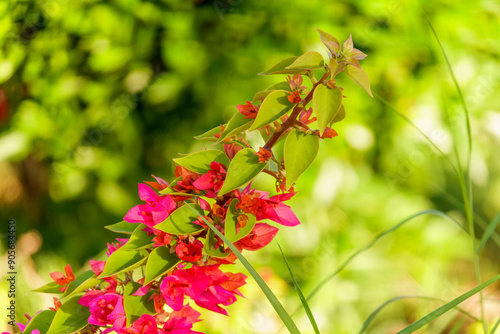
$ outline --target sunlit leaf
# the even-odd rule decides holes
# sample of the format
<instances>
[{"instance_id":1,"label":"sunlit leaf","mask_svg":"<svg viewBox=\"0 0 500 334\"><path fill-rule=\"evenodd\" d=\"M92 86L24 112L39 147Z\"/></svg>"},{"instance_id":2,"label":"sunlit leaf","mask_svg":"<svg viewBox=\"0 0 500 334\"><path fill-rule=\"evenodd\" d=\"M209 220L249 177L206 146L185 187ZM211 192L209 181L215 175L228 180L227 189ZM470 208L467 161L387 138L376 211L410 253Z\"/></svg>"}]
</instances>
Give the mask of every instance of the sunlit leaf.
<instances>
[{"instance_id":1,"label":"sunlit leaf","mask_svg":"<svg viewBox=\"0 0 500 334\"><path fill-rule=\"evenodd\" d=\"M289 92L279 90L271 93L266 97L262 104L256 117L255 121L247 131L252 131L260 128L271 123L279 118L284 115L292 109L293 105L288 99Z\"/></svg>"},{"instance_id":2,"label":"sunlit leaf","mask_svg":"<svg viewBox=\"0 0 500 334\"><path fill-rule=\"evenodd\" d=\"M129 326L138 319L144 314L148 314L152 315L155 314L154 301L150 298L153 291L148 292L143 296L132 296L138 289L142 287L139 283L135 282L131 282L125 285L123 296L124 307L125 313L127 320L127 326Z\"/></svg>"},{"instance_id":3,"label":"sunlit leaf","mask_svg":"<svg viewBox=\"0 0 500 334\"><path fill-rule=\"evenodd\" d=\"M284 148L284 153L286 176L286 186L288 190L301 174L308 169L316 158L319 148L319 138L315 135L310 135L302 133L299 129L294 129L287 137Z\"/></svg>"},{"instance_id":4,"label":"sunlit leaf","mask_svg":"<svg viewBox=\"0 0 500 334\"><path fill-rule=\"evenodd\" d=\"M276 64L267 70L263 72L259 73L259 75L281 74L288 74L303 73L307 72L305 70L297 69L287 69L287 66L291 65L298 57L296 56L292 56L294 57L288 57L280 61Z\"/></svg>"},{"instance_id":5,"label":"sunlit leaf","mask_svg":"<svg viewBox=\"0 0 500 334\"><path fill-rule=\"evenodd\" d=\"M83 294L76 294L71 297L65 302L62 305L57 311L46 334L64 334L73 333L88 325L88 319L90 316L90 312L89 308L78 303Z\"/></svg>"},{"instance_id":6,"label":"sunlit leaf","mask_svg":"<svg viewBox=\"0 0 500 334\"><path fill-rule=\"evenodd\" d=\"M200 135L193 137L198 140L203 140L212 142L216 142L217 140L217 139L214 135L221 132L221 128L220 126L216 126L210 130Z\"/></svg>"},{"instance_id":7,"label":"sunlit leaf","mask_svg":"<svg viewBox=\"0 0 500 334\"><path fill-rule=\"evenodd\" d=\"M216 249L217 243L217 238L216 238L214 233L212 230L208 230L205 243L203 248L203 252L208 255L214 257L219 258L223 258L228 257L230 253L225 251L222 243Z\"/></svg>"},{"instance_id":8,"label":"sunlit leaf","mask_svg":"<svg viewBox=\"0 0 500 334\"><path fill-rule=\"evenodd\" d=\"M342 121L346 116L345 108L343 104L342 103L339 109L339 110L332 121L331 121L329 125L330 127L335 123Z\"/></svg>"},{"instance_id":9,"label":"sunlit leaf","mask_svg":"<svg viewBox=\"0 0 500 334\"><path fill-rule=\"evenodd\" d=\"M146 270L145 281L144 285L148 284L152 281L165 274L172 269L179 263L181 262L176 253L171 253L169 247L156 247L150 254L146 266Z\"/></svg>"},{"instance_id":10,"label":"sunlit leaf","mask_svg":"<svg viewBox=\"0 0 500 334\"><path fill-rule=\"evenodd\" d=\"M373 97L370 86L369 80L367 75L364 71L364 70L358 67L350 65L348 65L344 70L353 80L353 81L361 87L372 97Z\"/></svg>"},{"instance_id":11,"label":"sunlit leaf","mask_svg":"<svg viewBox=\"0 0 500 334\"><path fill-rule=\"evenodd\" d=\"M105 228L114 232L128 234L132 234L138 225L124 221L118 223L106 226L105 227Z\"/></svg>"},{"instance_id":12,"label":"sunlit leaf","mask_svg":"<svg viewBox=\"0 0 500 334\"><path fill-rule=\"evenodd\" d=\"M33 292L48 293L61 294L63 293L60 289L62 286L54 282L50 282L36 289L32 290Z\"/></svg>"},{"instance_id":13,"label":"sunlit leaf","mask_svg":"<svg viewBox=\"0 0 500 334\"><path fill-rule=\"evenodd\" d=\"M164 221L154 226L154 228L165 232L170 234L179 235L188 235L197 233L203 230L203 226L201 226L192 222L197 221L198 217L203 215L204 213L203 209L197 204L185 204L171 213ZM197 214L192 211L189 207L193 207L197 213Z\"/></svg>"},{"instance_id":14,"label":"sunlit leaf","mask_svg":"<svg viewBox=\"0 0 500 334\"><path fill-rule=\"evenodd\" d=\"M225 153L219 150L203 150L188 155L180 158L172 159L176 164L196 173L203 174L209 171L211 162L215 161L224 165L227 167L229 164L229 158L225 154Z\"/></svg>"},{"instance_id":15,"label":"sunlit leaf","mask_svg":"<svg viewBox=\"0 0 500 334\"><path fill-rule=\"evenodd\" d=\"M68 297L92 287L102 282L102 280L96 278L96 276L92 270L88 270L75 277L75 280L69 283L68 286L63 295L64 298L68 298Z\"/></svg>"},{"instance_id":16,"label":"sunlit leaf","mask_svg":"<svg viewBox=\"0 0 500 334\"><path fill-rule=\"evenodd\" d=\"M325 85L320 85L316 87L313 96L313 109L318 121L319 129L321 135L327 126L335 117L339 111L341 105L342 99L342 91L338 88L331 89Z\"/></svg>"},{"instance_id":17,"label":"sunlit leaf","mask_svg":"<svg viewBox=\"0 0 500 334\"><path fill-rule=\"evenodd\" d=\"M234 243L248 235L253 229L256 223L256 219L255 215L247 213L239 212L236 208L236 204L239 202L238 199L233 199L229 207L226 215L225 224L225 235L227 239ZM248 218L245 226L241 228L237 232L238 216L244 215Z\"/></svg>"},{"instance_id":18,"label":"sunlit leaf","mask_svg":"<svg viewBox=\"0 0 500 334\"><path fill-rule=\"evenodd\" d=\"M223 185L218 194L220 196L221 196L249 182L254 178L266 167L266 163L259 163L259 159L254 150L250 148L246 148L239 151L233 158L227 172L226 178Z\"/></svg>"},{"instance_id":19,"label":"sunlit leaf","mask_svg":"<svg viewBox=\"0 0 500 334\"><path fill-rule=\"evenodd\" d=\"M288 69L304 69L311 70L319 68L323 66L324 65L324 61L323 56L319 53L315 51L308 51L302 55L297 58L293 63L286 67Z\"/></svg>"},{"instance_id":20,"label":"sunlit leaf","mask_svg":"<svg viewBox=\"0 0 500 334\"><path fill-rule=\"evenodd\" d=\"M152 237L145 231L146 225L142 224L133 224L137 226L130 238L124 245L119 248L122 250L133 250L147 247L153 245Z\"/></svg>"},{"instance_id":21,"label":"sunlit leaf","mask_svg":"<svg viewBox=\"0 0 500 334\"><path fill-rule=\"evenodd\" d=\"M330 51L333 55L338 56L340 52L340 44L338 40L333 36L319 29L315 29L319 32L320 38L321 40L324 44Z\"/></svg>"},{"instance_id":22,"label":"sunlit leaf","mask_svg":"<svg viewBox=\"0 0 500 334\"><path fill-rule=\"evenodd\" d=\"M222 133L218 141L220 142L237 134L246 131L251 126L255 119L247 119L244 115L239 112L236 112L229 121L225 129ZM227 167L229 164L223 164Z\"/></svg>"},{"instance_id":23,"label":"sunlit leaf","mask_svg":"<svg viewBox=\"0 0 500 334\"><path fill-rule=\"evenodd\" d=\"M118 249L111 254L107 260L103 271L98 278L103 278L119 274L136 268L144 264L147 259L145 255L144 251L138 250L124 250Z\"/></svg>"},{"instance_id":24,"label":"sunlit leaf","mask_svg":"<svg viewBox=\"0 0 500 334\"><path fill-rule=\"evenodd\" d=\"M40 334L46 334L55 316L56 312L49 310L43 310L33 316L27 325L23 332L26 333L32 333L33 330L39 330Z\"/></svg>"}]
</instances>

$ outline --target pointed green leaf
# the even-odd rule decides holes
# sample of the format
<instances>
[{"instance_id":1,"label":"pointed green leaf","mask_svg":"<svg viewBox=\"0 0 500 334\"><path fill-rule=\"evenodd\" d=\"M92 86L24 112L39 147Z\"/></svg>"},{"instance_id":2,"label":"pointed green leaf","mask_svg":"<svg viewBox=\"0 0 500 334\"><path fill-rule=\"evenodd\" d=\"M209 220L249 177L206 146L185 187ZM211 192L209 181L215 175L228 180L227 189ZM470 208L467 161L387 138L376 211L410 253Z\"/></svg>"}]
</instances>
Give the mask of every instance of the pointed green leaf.
<instances>
[{"instance_id":1,"label":"pointed green leaf","mask_svg":"<svg viewBox=\"0 0 500 334\"><path fill-rule=\"evenodd\" d=\"M322 134L329 123L334 119L338 112L340 108L342 100L342 93L340 88L332 89L324 85L318 85L313 94L313 108L317 118L319 127L320 134Z\"/></svg>"},{"instance_id":2,"label":"pointed green leaf","mask_svg":"<svg viewBox=\"0 0 500 334\"><path fill-rule=\"evenodd\" d=\"M265 90L283 90L288 91L291 89L289 83L286 81L281 81L266 88Z\"/></svg>"},{"instance_id":3,"label":"pointed green leaf","mask_svg":"<svg viewBox=\"0 0 500 334\"><path fill-rule=\"evenodd\" d=\"M271 93L266 97L261 106L258 113L254 123L251 126L247 131L252 131L258 129L271 123L279 118L284 115L292 109L293 105L288 99L289 92L279 90Z\"/></svg>"},{"instance_id":4,"label":"pointed green leaf","mask_svg":"<svg viewBox=\"0 0 500 334\"><path fill-rule=\"evenodd\" d=\"M261 91L256 93L253 98L252 102L260 102L264 100L268 95L274 91L275 90L264 90L266 91Z\"/></svg>"},{"instance_id":5,"label":"pointed green leaf","mask_svg":"<svg viewBox=\"0 0 500 334\"><path fill-rule=\"evenodd\" d=\"M60 294L63 293L59 288L63 287L54 282L50 282L34 290L32 290L33 292L46 293Z\"/></svg>"},{"instance_id":6,"label":"pointed green leaf","mask_svg":"<svg viewBox=\"0 0 500 334\"><path fill-rule=\"evenodd\" d=\"M172 159L176 164L196 173L201 174L207 173L210 169L210 165L212 161L220 163L228 167L230 160L225 154L225 153L219 150L202 150L204 151L199 151L180 158Z\"/></svg>"},{"instance_id":7,"label":"pointed green leaf","mask_svg":"<svg viewBox=\"0 0 500 334\"><path fill-rule=\"evenodd\" d=\"M115 275L126 272L141 266L147 259L146 252L139 250L124 250L118 249L110 255L106 262L104 270L98 278L103 278Z\"/></svg>"},{"instance_id":8,"label":"pointed green leaf","mask_svg":"<svg viewBox=\"0 0 500 334\"><path fill-rule=\"evenodd\" d=\"M239 151L234 157L228 169L225 181L217 196L221 196L249 182L254 178L266 167L267 163L259 163L259 159L254 150L250 148L246 148Z\"/></svg>"},{"instance_id":9,"label":"pointed green leaf","mask_svg":"<svg viewBox=\"0 0 500 334\"><path fill-rule=\"evenodd\" d=\"M197 233L203 230L202 226L192 223L197 220L199 216L203 216L204 212L202 208L198 205L194 204L185 204L171 213L164 221L154 226L154 228L165 232L170 234L179 235L188 235ZM192 211L189 207L192 207L196 210L197 214Z\"/></svg>"},{"instance_id":10,"label":"pointed green leaf","mask_svg":"<svg viewBox=\"0 0 500 334\"><path fill-rule=\"evenodd\" d=\"M300 69L287 69L287 66L291 65L298 57L294 56L292 57L288 57L282 60L273 66L269 69L263 72L259 73L259 75L281 74L291 74L300 73L304 73L307 71Z\"/></svg>"},{"instance_id":11,"label":"pointed green leaf","mask_svg":"<svg viewBox=\"0 0 500 334\"><path fill-rule=\"evenodd\" d=\"M216 142L217 140L217 139L214 135L221 132L221 126L217 126L212 129L200 135L193 137L198 140L203 140L207 141Z\"/></svg>"},{"instance_id":12,"label":"pointed green leaf","mask_svg":"<svg viewBox=\"0 0 500 334\"><path fill-rule=\"evenodd\" d=\"M127 327L131 325L144 314L148 314L152 315L155 314L154 300L150 298L153 292L153 291L148 292L143 296L132 296L138 289L142 287L140 283L134 282L130 282L125 286L123 296L124 308L127 321Z\"/></svg>"},{"instance_id":13,"label":"pointed green leaf","mask_svg":"<svg viewBox=\"0 0 500 334\"><path fill-rule=\"evenodd\" d=\"M238 199L233 199L230 205L226 215L225 224L225 235L227 239L234 243L248 235L253 229L256 223L256 219L255 215L247 213L241 212L237 212L240 211L236 209L236 204L239 203ZM239 229L237 233L236 229L238 222L237 218L241 215L247 215L248 219L245 226Z\"/></svg>"},{"instance_id":14,"label":"pointed green leaf","mask_svg":"<svg viewBox=\"0 0 500 334\"><path fill-rule=\"evenodd\" d=\"M225 252L224 248L224 244L219 245L216 250L215 248L217 244L217 240L213 231L212 230L208 230L205 243L203 248L203 252L208 255L214 257L219 258L223 258L228 257L230 253L229 252Z\"/></svg>"},{"instance_id":15,"label":"pointed green leaf","mask_svg":"<svg viewBox=\"0 0 500 334\"><path fill-rule=\"evenodd\" d=\"M137 225L137 224L124 221L118 223L106 226L105 227L105 228L114 232L128 234L132 234L135 229L136 229Z\"/></svg>"},{"instance_id":16,"label":"pointed green leaf","mask_svg":"<svg viewBox=\"0 0 500 334\"><path fill-rule=\"evenodd\" d=\"M78 303L83 294L76 294L69 298L57 311L46 334L65 334L77 332L79 330L88 325L88 319L90 316L89 308Z\"/></svg>"},{"instance_id":17,"label":"pointed green leaf","mask_svg":"<svg viewBox=\"0 0 500 334\"><path fill-rule=\"evenodd\" d=\"M334 123L336 123L342 121L346 116L345 108L343 104L342 103L339 109L339 110L334 118L329 125L330 128Z\"/></svg>"},{"instance_id":18,"label":"pointed green leaf","mask_svg":"<svg viewBox=\"0 0 500 334\"><path fill-rule=\"evenodd\" d=\"M338 74L344 70L346 66L346 62L343 61L339 63L336 58L331 58L329 62L329 64L331 75L331 80L333 80Z\"/></svg>"},{"instance_id":19,"label":"pointed green leaf","mask_svg":"<svg viewBox=\"0 0 500 334\"><path fill-rule=\"evenodd\" d=\"M161 194L168 194L173 193L176 191L172 188L177 185L177 182L182 180L182 177L180 176L176 178L168 185L168 187L158 192Z\"/></svg>"},{"instance_id":20,"label":"pointed green leaf","mask_svg":"<svg viewBox=\"0 0 500 334\"><path fill-rule=\"evenodd\" d=\"M150 254L146 267L146 273L144 285L148 284L152 281L165 274L172 269L179 263L181 262L176 253L170 253L170 249L167 247L156 247Z\"/></svg>"},{"instance_id":21,"label":"pointed green leaf","mask_svg":"<svg viewBox=\"0 0 500 334\"><path fill-rule=\"evenodd\" d=\"M69 283L69 284L63 295L63 297L67 299L68 297L92 287L102 282L102 280L96 278L96 276L92 270L88 270L75 277L75 280Z\"/></svg>"},{"instance_id":22,"label":"pointed green leaf","mask_svg":"<svg viewBox=\"0 0 500 334\"><path fill-rule=\"evenodd\" d=\"M320 38L321 40L324 44L330 51L333 55L338 56L340 52L340 44L338 40L333 36L319 29L315 29L319 32Z\"/></svg>"},{"instance_id":23,"label":"pointed green leaf","mask_svg":"<svg viewBox=\"0 0 500 334\"><path fill-rule=\"evenodd\" d=\"M294 129L288 136L285 142L284 151L286 178L286 186L288 190L301 174L308 169L315 159L319 149L319 138L315 135L309 135L302 133L299 129Z\"/></svg>"},{"instance_id":24,"label":"pointed green leaf","mask_svg":"<svg viewBox=\"0 0 500 334\"><path fill-rule=\"evenodd\" d=\"M319 68L324 65L324 61L323 56L319 53L315 51L308 51L296 59L293 63L286 67L286 69L298 69L311 70Z\"/></svg>"},{"instance_id":25,"label":"pointed green leaf","mask_svg":"<svg viewBox=\"0 0 500 334\"><path fill-rule=\"evenodd\" d=\"M225 129L217 142L220 142L237 134L245 131L251 126L255 119L247 119L244 115L239 112L236 112L229 121ZM229 165L225 165L226 167Z\"/></svg>"},{"instance_id":26,"label":"pointed green leaf","mask_svg":"<svg viewBox=\"0 0 500 334\"><path fill-rule=\"evenodd\" d=\"M372 97L373 97L370 86L369 80L367 75L364 71L364 70L358 67L352 65L348 65L344 70L353 80L353 81L361 87Z\"/></svg>"},{"instance_id":27,"label":"pointed green leaf","mask_svg":"<svg viewBox=\"0 0 500 334\"><path fill-rule=\"evenodd\" d=\"M38 329L41 334L46 334L52 322L56 312L49 310L44 310L39 313L35 314L28 323L26 327L23 332L26 333L32 333L32 331Z\"/></svg>"},{"instance_id":28,"label":"pointed green leaf","mask_svg":"<svg viewBox=\"0 0 500 334\"><path fill-rule=\"evenodd\" d=\"M152 237L145 231L146 225L142 224L136 224L137 226L130 238L124 245L119 248L122 250L133 250L147 247L153 245Z\"/></svg>"}]
</instances>

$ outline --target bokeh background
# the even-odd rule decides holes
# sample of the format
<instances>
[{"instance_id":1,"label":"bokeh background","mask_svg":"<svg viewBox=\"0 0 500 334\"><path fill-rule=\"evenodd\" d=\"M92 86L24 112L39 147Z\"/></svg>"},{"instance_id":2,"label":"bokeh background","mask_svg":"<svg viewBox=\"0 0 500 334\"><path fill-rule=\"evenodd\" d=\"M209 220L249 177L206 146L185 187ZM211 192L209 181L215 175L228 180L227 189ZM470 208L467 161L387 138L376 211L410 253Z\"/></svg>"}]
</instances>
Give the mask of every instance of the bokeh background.
<instances>
[{"instance_id":1,"label":"bokeh background","mask_svg":"<svg viewBox=\"0 0 500 334\"><path fill-rule=\"evenodd\" d=\"M453 156L452 134L443 117L443 107L449 111L458 138L465 138L465 117L442 55L424 16L424 9L442 41L470 111L474 147L471 168L474 195L475 225L478 238L500 210L500 22L500 4L495 0L473 1L342 0L338 1L160 0L48 0L0 1L0 165L1 277L7 270L5 250L8 218L17 220L17 320L51 305L51 297L28 292L51 280L48 275L70 263L75 270L84 268L117 236L102 227L122 220L128 209L138 203L137 183L150 178L151 173L169 180L173 175L172 157L203 147L192 137L227 121L236 110L235 105L252 99L254 93L285 78L281 75L265 77L255 75L283 58L316 49L327 56L314 27L322 29L344 41L351 33L356 47L369 55L361 64L370 77L373 92L416 123L446 154ZM297 194L290 203L303 224L295 228L282 228L278 237L304 293L310 292L356 250L368 244L378 233L425 209L443 210L465 225L463 205L455 173L421 135L379 99L369 97L345 75L337 81L345 89L347 118L336 127L339 137L323 141L317 161L296 184ZM310 301L322 333L356 333L373 310L397 296L426 296L448 301L475 286L471 239L452 222L436 216L422 216L411 221L360 255ZM209 333L278 333L282 325L256 284L250 278L243 299L228 308L231 317L204 313L205 321L194 328ZM300 303L278 249L274 243L263 250L247 255L291 313ZM443 304L436 300L406 298L391 303L377 315L368 329L370 333L393 333ZM447 334L455 326L459 333L481 333L478 324L453 310L421 331ZM479 256L484 279L499 273L500 237L496 232ZM500 315L500 288L498 284L485 291L488 323L493 324ZM302 310L295 317L303 333L313 333ZM477 317L477 297L461 305ZM1 280L1 306L8 302L5 279ZM464 141L458 140L459 152L464 153ZM3 311L0 326L6 327Z\"/></svg>"}]
</instances>

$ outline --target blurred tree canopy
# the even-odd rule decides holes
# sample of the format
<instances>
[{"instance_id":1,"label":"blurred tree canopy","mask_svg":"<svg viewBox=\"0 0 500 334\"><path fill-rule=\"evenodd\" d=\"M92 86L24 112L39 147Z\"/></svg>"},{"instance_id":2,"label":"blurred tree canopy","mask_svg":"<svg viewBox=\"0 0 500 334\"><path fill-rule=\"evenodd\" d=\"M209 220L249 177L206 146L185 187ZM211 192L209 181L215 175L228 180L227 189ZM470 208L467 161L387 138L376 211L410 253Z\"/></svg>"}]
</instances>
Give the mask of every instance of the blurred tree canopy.
<instances>
[{"instance_id":1,"label":"blurred tree canopy","mask_svg":"<svg viewBox=\"0 0 500 334\"><path fill-rule=\"evenodd\" d=\"M418 211L431 208L447 212L463 223L463 207L455 174L424 138L393 111L392 107L414 121L446 154L452 154L452 136L441 111L447 109L458 138L465 138L465 117L442 55L425 19L426 14L438 33L470 109L474 147L471 169L478 236L500 210L500 116L499 112L500 6L497 1L441 1L343 0L338 1L146 0L9 0L0 2L0 220L16 218L19 234L35 229L43 241L34 262L46 252L57 254L75 267L82 266L116 236L102 227L122 220L127 210L138 202L137 183L150 178L151 173L169 180L174 175L171 159L201 146L192 137L227 121L237 105L252 99L254 93L283 80L283 76L264 77L255 75L283 58L312 50L323 52L315 27L327 31L343 41L352 33L355 46L368 55L362 66L369 76L376 99L372 99L346 78L338 83L348 91L345 101L348 119L338 127L339 137L323 143L318 160L297 186L298 193L292 204L303 224L299 229L279 232L286 244L295 246L285 251L295 265L306 290L335 268L348 253L370 241L375 234ZM344 316L359 324L386 297L403 290L399 284L382 292L371 291L375 284L387 284L384 272L396 266L392 282L407 284L406 273L428 284L427 294L443 288L433 275L453 280L457 273L465 274L462 282L473 282L473 275L456 262L471 262L466 236L456 237L457 230L436 218L423 218L405 232L392 237L365 262L359 262L327 296L334 302L317 305L339 316L336 331L351 333ZM486 273L499 266L500 239L496 234L487 245L484 265ZM267 251L271 258L262 262L286 277L286 269L277 252ZM463 154L467 142L459 140L459 149ZM340 311L334 303L348 305ZM347 297L338 290L352 291ZM366 296L369 305L360 306Z\"/></svg>"}]
</instances>

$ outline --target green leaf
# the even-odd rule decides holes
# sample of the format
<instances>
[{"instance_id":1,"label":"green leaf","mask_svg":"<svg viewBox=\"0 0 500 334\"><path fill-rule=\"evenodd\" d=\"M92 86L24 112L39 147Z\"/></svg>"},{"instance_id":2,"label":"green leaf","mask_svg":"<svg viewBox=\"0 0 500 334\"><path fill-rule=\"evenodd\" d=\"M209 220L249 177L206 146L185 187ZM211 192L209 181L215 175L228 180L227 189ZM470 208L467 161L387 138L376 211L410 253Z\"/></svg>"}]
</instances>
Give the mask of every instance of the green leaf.
<instances>
[{"instance_id":1,"label":"green leaf","mask_svg":"<svg viewBox=\"0 0 500 334\"><path fill-rule=\"evenodd\" d=\"M286 176L286 186L288 190L301 174L308 169L315 159L319 149L319 138L315 135L309 135L302 133L299 129L294 129L287 137L284 148L284 153Z\"/></svg>"},{"instance_id":2,"label":"green leaf","mask_svg":"<svg viewBox=\"0 0 500 334\"><path fill-rule=\"evenodd\" d=\"M203 248L203 252L208 255L214 257L219 258L223 258L228 257L230 253L225 251L223 246L225 245L223 244L219 245L216 250L215 247L217 243L217 238L216 238L214 233L212 230L208 230L205 243Z\"/></svg>"},{"instance_id":3,"label":"green leaf","mask_svg":"<svg viewBox=\"0 0 500 334\"><path fill-rule=\"evenodd\" d=\"M142 287L140 283L134 282L129 282L125 287L123 296L124 308L127 321L127 327L131 325L144 314L148 314L152 315L156 313L154 306L154 300L150 298L153 292L153 291L148 292L143 296L133 296L132 294Z\"/></svg>"},{"instance_id":4,"label":"green leaf","mask_svg":"<svg viewBox=\"0 0 500 334\"><path fill-rule=\"evenodd\" d=\"M269 287L262 278L253 267L250 263L226 237L211 224L206 218L202 217L202 220L209 226L210 230L214 232L217 236L221 238L224 243L230 248L250 274L254 279L264 293L271 304L291 334L301 334L293 320L287 312Z\"/></svg>"},{"instance_id":5,"label":"green leaf","mask_svg":"<svg viewBox=\"0 0 500 334\"><path fill-rule=\"evenodd\" d=\"M63 295L64 299L77 293L81 292L102 282L102 280L96 278L96 276L92 270L87 270L74 278L76 279L69 283L69 284Z\"/></svg>"},{"instance_id":6,"label":"green leaf","mask_svg":"<svg viewBox=\"0 0 500 334\"><path fill-rule=\"evenodd\" d=\"M316 29L319 33L321 41L323 42L325 46L329 49L331 53L337 56L339 55L340 51L340 44L338 40L333 36L319 29Z\"/></svg>"},{"instance_id":7,"label":"green leaf","mask_svg":"<svg viewBox=\"0 0 500 334\"><path fill-rule=\"evenodd\" d=\"M163 275L169 271L177 265L181 261L175 253L170 253L170 249L167 247L156 247L150 254L146 266L145 285L149 284L152 281Z\"/></svg>"},{"instance_id":8,"label":"green leaf","mask_svg":"<svg viewBox=\"0 0 500 334\"><path fill-rule=\"evenodd\" d=\"M28 323L26 327L23 332L26 333L30 333L34 330L38 329L40 332L40 334L46 334L55 316L56 312L49 310L44 310L39 313L35 314Z\"/></svg>"},{"instance_id":9,"label":"green leaf","mask_svg":"<svg viewBox=\"0 0 500 334\"><path fill-rule=\"evenodd\" d=\"M158 192L161 194L167 194L174 193L175 191L173 188L176 184L177 186L177 182L182 180L182 177L180 176L176 178L169 184L169 186L168 187Z\"/></svg>"},{"instance_id":10,"label":"green leaf","mask_svg":"<svg viewBox=\"0 0 500 334\"><path fill-rule=\"evenodd\" d=\"M185 204L171 213L164 221L154 226L154 228L165 232L170 234L179 235L188 235L197 233L203 230L203 227L197 224L192 223L198 220L198 216L203 216L204 212L202 208L198 205L194 204ZM188 207L192 207L197 211L195 213Z\"/></svg>"},{"instance_id":11,"label":"green leaf","mask_svg":"<svg viewBox=\"0 0 500 334\"><path fill-rule=\"evenodd\" d=\"M481 291L490 285L500 280L500 274L479 285L442 306L438 308L404 329L398 332L398 334L403 334L412 333L424 326L445 313L454 308L461 303L472 296Z\"/></svg>"},{"instance_id":12,"label":"green leaf","mask_svg":"<svg viewBox=\"0 0 500 334\"><path fill-rule=\"evenodd\" d=\"M267 163L259 163L259 157L256 155L254 150L250 148L246 148L239 151L233 158L227 172L226 178L223 185L218 194L219 197L249 182L254 178L266 167Z\"/></svg>"},{"instance_id":13,"label":"green leaf","mask_svg":"<svg viewBox=\"0 0 500 334\"><path fill-rule=\"evenodd\" d=\"M148 233L144 230L147 226L143 224L136 224L137 226L130 238L124 245L119 248L122 250L134 250L138 249L145 248L154 244L152 237L148 235Z\"/></svg>"},{"instance_id":14,"label":"green leaf","mask_svg":"<svg viewBox=\"0 0 500 334\"><path fill-rule=\"evenodd\" d=\"M69 298L57 311L47 332L47 334L65 334L77 332L79 330L88 325L88 319L90 316L89 308L78 303L83 294L76 294Z\"/></svg>"},{"instance_id":15,"label":"green leaf","mask_svg":"<svg viewBox=\"0 0 500 334\"><path fill-rule=\"evenodd\" d=\"M323 56L319 53L315 51L308 51L296 59L293 63L286 67L286 69L300 69L311 70L319 68L324 65L324 61Z\"/></svg>"},{"instance_id":16,"label":"green leaf","mask_svg":"<svg viewBox=\"0 0 500 334\"><path fill-rule=\"evenodd\" d=\"M256 117L255 121L247 131L252 131L260 128L271 123L279 118L284 115L292 109L293 104L289 102L288 98L289 92L279 90L271 93L266 97L262 104Z\"/></svg>"},{"instance_id":17,"label":"green leaf","mask_svg":"<svg viewBox=\"0 0 500 334\"><path fill-rule=\"evenodd\" d=\"M221 132L222 131L220 126L217 126L212 129L200 135L193 137L198 140L203 140L212 142L216 142L217 140L217 139L214 135Z\"/></svg>"},{"instance_id":18,"label":"green leaf","mask_svg":"<svg viewBox=\"0 0 500 334\"><path fill-rule=\"evenodd\" d=\"M342 121L346 116L345 108L343 104L342 103L339 109L339 110L334 118L330 123L329 125L330 127L335 123Z\"/></svg>"},{"instance_id":19,"label":"green leaf","mask_svg":"<svg viewBox=\"0 0 500 334\"><path fill-rule=\"evenodd\" d=\"M352 65L348 65L344 70L353 80L353 81L361 87L372 97L373 97L370 86L369 80L367 75L364 71L364 70L358 67Z\"/></svg>"},{"instance_id":20,"label":"green leaf","mask_svg":"<svg viewBox=\"0 0 500 334\"><path fill-rule=\"evenodd\" d=\"M239 213L236 208L236 204L240 202L235 197L232 201L227 212L225 222L225 235L227 239L234 243L248 235L253 229L256 223L256 219L255 215L247 213L241 212ZM247 215L248 219L245 226L239 229L237 233L236 229L238 222L237 218L241 215Z\"/></svg>"},{"instance_id":21,"label":"green leaf","mask_svg":"<svg viewBox=\"0 0 500 334\"><path fill-rule=\"evenodd\" d=\"M265 89L266 91L271 90L283 90L288 91L292 88L290 88L290 84L286 81L283 81L279 82L270 86Z\"/></svg>"},{"instance_id":22,"label":"green leaf","mask_svg":"<svg viewBox=\"0 0 500 334\"><path fill-rule=\"evenodd\" d=\"M110 255L106 262L105 267L103 271L98 278L103 278L115 275L132 270L142 265L147 259L146 252L139 250L126 250L118 249Z\"/></svg>"},{"instance_id":23,"label":"green leaf","mask_svg":"<svg viewBox=\"0 0 500 334\"><path fill-rule=\"evenodd\" d=\"M327 126L335 117L339 111L341 105L342 99L342 93L340 88L336 88L332 89L324 85L318 85L315 90L313 94L313 108L317 118L319 127L320 134L322 134Z\"/></svg>"},{"instance_id":24,"label":"green leaf","mask_svg":"<svg viewBox=\"0 0 500 334\"><path fill-rule=\"evenodd\" d=\"M63 287L54 282L50 282L34 290L32 290L33 292L48 293L59 294L63 293L59 288Z\"/></svg>"},{"instance_id":25,"label":"green leaf","mask_svg":"<svg viewBox=\"0 0 500 334\"><path fill-rule=\"evenodd\" d=\"M274 91L275 90L265 90L263 91L257 92L254 96L252 102L260 102L265 99L268 95Z\"/></svg>"},{"instance_id":26,"label":"green leaf","mask_svg":"<svg viewBox=\"0 0 500 334\"><path fill-rule=\"evenodd\" d=\"M281 74L290 74L301 73L305 73L305 70L301 70L297 69L298 70L287 69L287 66L291 65L298 57L294 56L290 57L288 57L280 61L276 64L267 70L263 72L259 73L259 75Z\"/></svg>"},{"instance_id":27,"label":"green leaf","mask_svg":"<svg viewBox=\"0 0 500 334\"><path fill-rule=\"evenodd\" d=\"M237 134L245 131L251 126L255 119L247 119L244 115L239 112L236 112L229 121L225 129L217 142L220 142ZM227 167L229 163L225 165ZM229 158L228 161L229 162Z\"/></svg>"},{"instance_id":28,"label":"green leaf","mask_svg":"<svg viewBox=\"0 0 500 334\"><path fill-rule=\"evenodd\" d=\"M277 241L276 239L275 239L289 272L300 299L303 306L315 333L318 334L320 333L316 322L312 312L307 301L307 300L302 292L298 283L296 280L292 270L284 253L280 245Z\"/></svg>"},{"instance_id":29,"label":"green leaf","mask_svg":"<svg viewBox=\"0 0 500 334\"><path fill-rule=\"evenodd\" d=\"M124 221L118 223L106 226L105 227L105 228L114 232L128 234L132 234L136 228L137 225L135 223L131 223Z\"/></svg>"},{"instance_id":30,"label":"green leaf","mask_svg":"<svg viewBox=\"0 0 500 334\"><path fill-rule=\"evenodd\" d=\"M225 153L219 150L204 150L202 151L196 152L180 158L172 159L176 164L196 173L201 174L207 173L210 169L210 165L212 161L220 163L228 167L230 160L225 154Z\"/></svg>"},{"instance_id":31,"label":"green leaf","mask_svg":"<svg viewBox=\"0 0 500 334\"><path fill-rule=\"evenodd\" d=\"M336 58L331 58L329 62L329 64L331 75L331 80L333 80L338 74L344 70L346 66L346 62L343 61L339 63Z\"/></svg>"}]
</instances>

